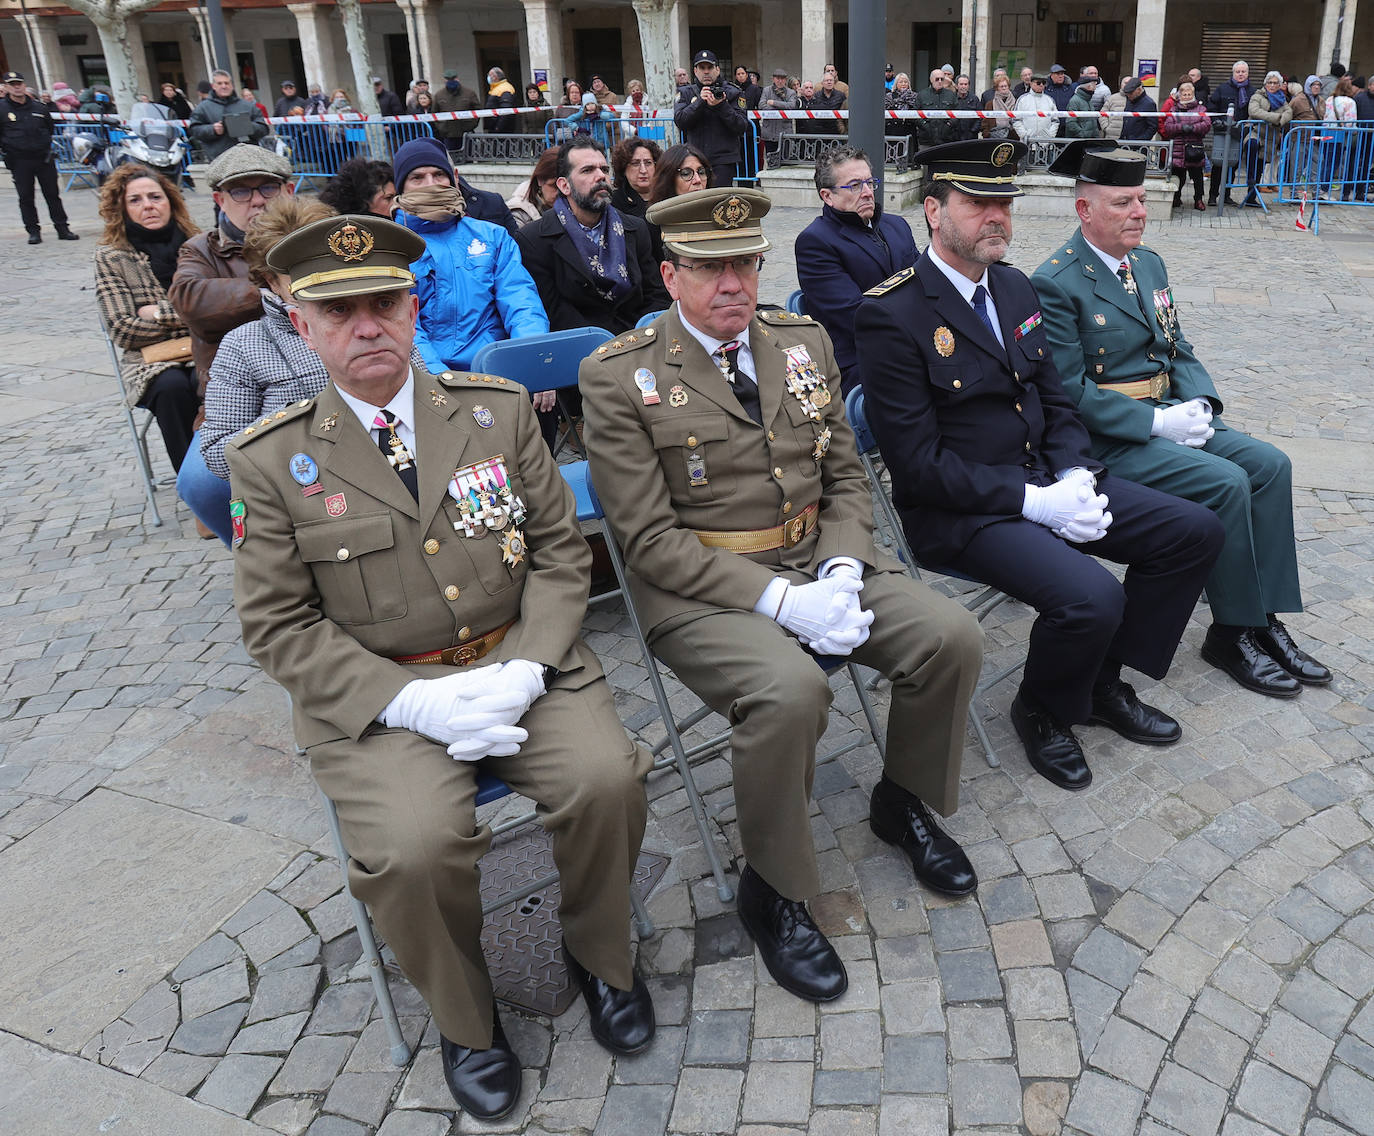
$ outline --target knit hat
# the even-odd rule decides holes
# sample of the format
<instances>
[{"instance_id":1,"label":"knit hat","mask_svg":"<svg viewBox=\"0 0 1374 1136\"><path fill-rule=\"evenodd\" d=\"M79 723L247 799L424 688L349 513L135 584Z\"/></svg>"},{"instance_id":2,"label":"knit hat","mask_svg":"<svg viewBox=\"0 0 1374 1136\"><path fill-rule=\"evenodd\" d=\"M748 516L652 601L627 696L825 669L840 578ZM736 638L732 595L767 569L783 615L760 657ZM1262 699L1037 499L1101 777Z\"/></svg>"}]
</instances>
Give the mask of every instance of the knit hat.
<instances>
[{"instance_id":1,"label":"knit hat","mask_svg":"<svg viewBox=\"0 0 1374 1136\"><path fill-rule=\"evenodd\" d=\"M432 137L422 137L403 144L396 152L393 160L394 182L398 191L403 192L406 179L415 170L427 167L435 167L446 173L451 184L456 185L456 180L448 153L442 142Z\"/></svg>"}]
</instances>

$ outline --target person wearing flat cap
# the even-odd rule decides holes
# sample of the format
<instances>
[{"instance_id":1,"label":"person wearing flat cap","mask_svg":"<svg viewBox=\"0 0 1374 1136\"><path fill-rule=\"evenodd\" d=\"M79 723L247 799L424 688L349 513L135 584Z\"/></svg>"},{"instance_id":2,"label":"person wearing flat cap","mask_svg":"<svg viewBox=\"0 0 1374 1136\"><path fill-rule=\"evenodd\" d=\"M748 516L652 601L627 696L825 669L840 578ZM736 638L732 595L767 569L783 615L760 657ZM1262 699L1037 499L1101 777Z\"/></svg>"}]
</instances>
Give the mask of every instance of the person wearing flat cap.
<instances>
[{"instance_id":1,"label":"person wearing flat cap","mask_svg":"<svg viewBox=\"0 0 1374 1136\"><path fill-rule=\"evenodd\" d=\"M651 758L627 738L597 659L579 637L590 580L591 552L579 533L573 498L544 443L526 391L503 377L450 371L435 374L410 366L417 308L410 265L424 250L421 236L373 216L345 215L307 224L272 247L268 266L290 277L293 322L330 375L324 391L246 429L226 445L234 492L235 598L247 650L292 697L296 740L309 754L313 776L338 809L353 894L363 901L438 1025L444 1075L461 1109L483 1120L504 1116L516 1105L522 1074L497 1015L482 949L477 864L492 835L474 816L479 770L535 801L551 837L562 890L559 915L568 970L588 1005L591 1034L615 1053L639 1052L654 1035L653 1006L631 958L629 887L647 815L643 783Z\"/></svg>"},{"instance_id":2,"label":"person wearing flat cap","mask_svg":"<svg viewBox=\"0 0 1374 1136\"><path fill-rule=\"evenodd\" d=\"M813 654L839 656L879 670L893 680L883 771L871 799L870 822L876 834L908 854L920 882L944 895L967 896L977 887L975 873L959 845L938 827L927 806L949 816L956 808L967 705L981 664L981 631L964 608L909 578L899 563L875 552L870 492L843 409L839 371L825 331L807 317L755 309L769 197L754 190L702 190L650 206L649 219L663 229L663 281L675 303L652 324L596 349L580 367L591 475L627 561L639 619L655 652L700 699L731 722L735 801L746 862L737 885L739 914L777 983L804 999L824 1003L847 989L846 968L804 906L821 888L808 819L816 746L828 723L832 689Z\"/></svg>"},{"instance_id":3,"label":"person wearing flat cap","mask_svg":"<svg viewBox=\"0 0 1374 1136\"><path fill-rule=\"evenodd\" d=\"M892 480L892 496L915 556L923 566L988 583L1036 609L1021 683L1009 715L1033 769L1060 788L1082 790L1093 776L1073 726L1091 722L1140 745L1165 745L1181 738L1181 726L1168 715L1142 702L1121 672L1126 667L1163 679L1222 540L1222 528L1207 509L1112 476L1092 452L1091 441L1056 368L1035 291L1023 273L1003 263L1012 237L1011 203L1023 192L1014 179L1026 145L990 139L959 142L922 152L925 218L931 242L916 264L869 291L854 321L867 414ZM1124 583L1094 558L1126 565Z\"/></svg>"},{"instance_id":4,"label":"person wearing flat cap","mask_svg":"<svg viewBox=\"0 0 1374 1136\"><path fill-rule=\"evenodd\" d=\"M1276 698L1298 697L1303 685L1329 685L1332 672L1299 646L1278 615L1303 610L1294 539L1291 463L1282 451L1221 422L1223 403L1208 372L1185 336L1163 258L1142 244L1146 220L1145 160L1137 150L1100 148L1080 143L1065 150L1049 171L1075 180L1078 230L1034 272L1033 282L1042 302L1047 339L1067 391L1090 432L1093 457L1118 477L1182 497L1212 509L1225 527L1226 542L1205 587L1213 621L1202 646L1202 657L1247 689Z\"/></svg>"}]
</instances>

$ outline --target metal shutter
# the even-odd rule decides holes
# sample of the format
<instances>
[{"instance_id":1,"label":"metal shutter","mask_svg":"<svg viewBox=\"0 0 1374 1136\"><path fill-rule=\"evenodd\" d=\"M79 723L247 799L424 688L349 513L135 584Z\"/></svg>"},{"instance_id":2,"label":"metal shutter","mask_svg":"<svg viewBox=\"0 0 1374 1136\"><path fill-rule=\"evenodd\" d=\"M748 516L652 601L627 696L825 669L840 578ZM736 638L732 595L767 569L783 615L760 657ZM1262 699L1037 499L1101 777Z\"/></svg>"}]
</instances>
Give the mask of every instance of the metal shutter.
<instances>
[{"instance_id":1,"label":"metal shutter","mask_svg":"<svg viewBox=\"0 0 1374 1136\"><path fill-rule=\"evenodd\" d=\"M1263 76L1269 68L1270 48L1272 27L1267 24L1244 24L1204 23L1198 66L1214 85L1230 77L1232 65L1241 59L1249 63L1251 77Z\"/></svg>"}]
</instances>

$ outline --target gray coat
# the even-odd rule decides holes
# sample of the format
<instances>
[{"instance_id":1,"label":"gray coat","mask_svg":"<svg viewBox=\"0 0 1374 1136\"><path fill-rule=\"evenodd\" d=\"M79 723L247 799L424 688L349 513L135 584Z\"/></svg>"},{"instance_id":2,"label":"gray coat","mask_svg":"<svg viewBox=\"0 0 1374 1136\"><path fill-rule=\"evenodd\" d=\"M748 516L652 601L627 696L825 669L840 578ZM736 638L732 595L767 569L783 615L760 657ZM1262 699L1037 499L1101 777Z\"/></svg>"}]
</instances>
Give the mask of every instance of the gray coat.
<instances>
[{"instance_id":1,"label":"gray coat","mask_svg":"<svg viewBox=\"0 0 1374 1136\"><path fill-rule=\"evenodd\" d=\"M796 110L799 106L799 95L791 87L785 86L780 94L771 82L763 91L758 104L758 110ZM793 133L793 119L763 119L760 123L760 133L765 142L776 142L784 133Z\"/></svg>"}]
</instances>

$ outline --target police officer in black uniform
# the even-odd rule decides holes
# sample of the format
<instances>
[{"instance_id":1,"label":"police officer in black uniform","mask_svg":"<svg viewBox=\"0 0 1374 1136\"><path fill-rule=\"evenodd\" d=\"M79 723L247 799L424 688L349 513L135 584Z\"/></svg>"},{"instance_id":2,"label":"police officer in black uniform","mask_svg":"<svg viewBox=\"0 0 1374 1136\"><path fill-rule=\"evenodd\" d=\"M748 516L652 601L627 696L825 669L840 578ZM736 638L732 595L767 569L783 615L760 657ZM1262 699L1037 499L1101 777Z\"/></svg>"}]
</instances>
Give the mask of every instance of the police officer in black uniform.
<instances>
[{"instance_id":1,"label":"police officer in black uniform","mask_svg":"<svg viewBox=\"0 0 1374 1136\"><path fill-rule=\"evenodd\" d=\"M723 81L717 56L709 49L696 52L693 62L694 83L679 87L674 120L687 143L698 148L706 157L712 171L710 188L733 185L741 155L741 141L749 130L743 95L734 83Z\"/></svg>"},{"instance_id":2,"label":"police officer in black uniform","mask_svg":"<svg viewBox=\"0 0 1374 1136\"><path fill-rule=\"evenodd\" d=\"M41 232L34 196L35 180L42 189L53 224L61 240L78 240L79 236L70 230L68 218L61 200L55 161L52 151L53 123L48 110L41 101L27 96L25 76L15 71L7 71L0 80L5 89L5 98L0 103L0 152L13 177L19 199L21 217L28 232L30 245L41 243Z\"/></svg>"}]
</instances>

